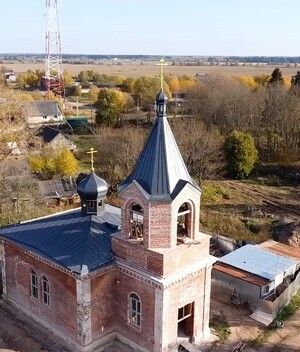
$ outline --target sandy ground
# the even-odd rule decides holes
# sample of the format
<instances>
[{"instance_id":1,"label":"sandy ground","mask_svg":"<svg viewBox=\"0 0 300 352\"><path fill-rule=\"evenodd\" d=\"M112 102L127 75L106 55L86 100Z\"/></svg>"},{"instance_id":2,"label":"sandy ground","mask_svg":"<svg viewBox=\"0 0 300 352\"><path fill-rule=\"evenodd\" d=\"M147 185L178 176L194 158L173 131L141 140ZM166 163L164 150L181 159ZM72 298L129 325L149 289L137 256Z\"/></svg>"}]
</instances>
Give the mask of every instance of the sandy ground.
<instances>
[{"instance_id":1,"label":"sandy ground","mask_svg":"<svg viewBox=\"0 0 300 352\"><path fill-rule=\"evenodd\" d=\"M266 344L262 347L258 349L258 352L293 352L300 351L300 308L294 315L284 322L284 326L282 329L278 329L271 335Z\"/></svg>"},{"instance_id":2,"label":"sandy ground","mask_svg":"<svg viewBox=\"0 0 300 352\"><path fill-rule=\"evenodd\" d=\"M231 333L228 340L225 344L218 343L218 339L214 335L211 329L212 336L209 340L200 346L202 352L223 352L232 351L235 346L240 342L246 342L255 339L258 335L264 329L264 325L259 323L255 321L249 317L250 313L248 310L243 307L238 307L228 305L220 302L216 300L212 299L211 302L211 310L210 314L211 316L222 313L224 314L230 327L230 331Z\"/></svg>"},{"instance_id":3,"label":"sandy ground","mask_svg":"<svg viewBox=\"0 0 300 352\"><path fill-rule=\"evenodd\" d=\"M256 338L265 328L265 326L255 321L249 317L250 313L247 309L232 307L212 299L211 304L211 315L219 312L223 312L229 324L231 333L228 340L225 344L220 344L217 342L206 342L201 348L201 352L231 352L238 344L240 341L246 343ZM293 316L284 322L284 327L273 332L263 346L253 348L258 352L293 352L300 351L300 308Z\"/></svg>"}]
</instances>

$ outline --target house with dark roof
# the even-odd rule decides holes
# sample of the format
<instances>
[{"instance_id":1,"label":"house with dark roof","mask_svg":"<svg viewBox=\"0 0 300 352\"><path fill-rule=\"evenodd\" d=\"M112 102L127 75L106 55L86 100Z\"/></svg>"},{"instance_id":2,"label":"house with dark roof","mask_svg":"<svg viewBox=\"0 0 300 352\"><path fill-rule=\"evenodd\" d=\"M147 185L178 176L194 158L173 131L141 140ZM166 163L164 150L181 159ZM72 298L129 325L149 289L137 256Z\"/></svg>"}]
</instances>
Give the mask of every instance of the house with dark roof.
<instances>
[{"instance_id":1,"label":"house with dark roof","mask_svg":"<svg viewBox=\"0 0 300 352\"><path fill-rule=\"evenodd\" d=\"M40 127L36 133L36 135L42 139L46 146L48 146L54 149L65 148L70 149L68 150L75 151L76 149L76 144L74 143L66 136L60 131L59 130L52 127L50 126L44 125Z\"/></svg>"},{"instance_id":2,"label":"house with dark roof","mask_svg":"<svg viewBox=\"0 0 300 352\"><path fill-rule=\"evenodd\" d=\"M24 118L28 124L43 124L47 122L55 122L62 121L63 117L62 112L57 101L29 101L27 102L23 102L22 107L22 113Z\"/></svg>"},{"instance_id":3,"label":"house with dark roof","mask_svg":"<svg viewBox=\"0 0 300 352\"><path fill-rule=\"evenodd\" d=\"M116 339L124 345L124 350L131 349L142 352L176 352L182 339L199 345L210 334L209 325L211 270L214 259L209 254L210 236L199 231L200 202L201 190L189 174L167 120L166 111L167 98L162 90L157 97L157 117L148 139L132 172L120 186L122 208L116 208L106 204L108 184L94 173L92 164L92 172L80 181L76 190L81 199L81 208L1 228L0 233L0 267L4 301L13 305L64 340L73 351L108 351Z\"/></svg>"},{"instance_id":4,"label":"house with dark roof","mask_svg":"<svg viewBox=\"0 0 300 352\"><path fill-rule=\"evenodd\" d=\"M218 259L213 267L212 282L212 295L220 300L224 300L233 304L241 304L246 302L254 312L251 317L267 325L271 323L281 309L289 303L292 297L297 291L300 285L300 250L271 240L258 245L254 245L248 244Z\"/></svg>"}]
</instances>

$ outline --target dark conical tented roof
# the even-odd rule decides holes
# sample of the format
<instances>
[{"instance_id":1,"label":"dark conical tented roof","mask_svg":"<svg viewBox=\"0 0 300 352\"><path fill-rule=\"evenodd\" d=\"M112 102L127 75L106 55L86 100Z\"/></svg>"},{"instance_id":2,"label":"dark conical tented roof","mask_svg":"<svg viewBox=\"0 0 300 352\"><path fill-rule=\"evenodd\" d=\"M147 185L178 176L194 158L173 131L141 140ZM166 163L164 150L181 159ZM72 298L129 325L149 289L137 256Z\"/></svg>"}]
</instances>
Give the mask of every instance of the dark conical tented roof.
<instances>
[{"instance_id":1,"label":"dark conical tented roof","mask_svg":"<svg viewBox=\"0 0 300 352\"><path fill-rule=\"evenodd\" d=\"M77 188L77 191L81 199L88 200L90 201L100 199L105 197L107 193L108 189L108 185L107 182L99 177L92 171L90 175L84 178L79 184Z\"/></svg>"},{"instance_id":2,"label":"dark conical tented roof","mask_svg":"<svg viewBox=\"0 0 300 352\"><path fill-rule=\"evenodd\" d=\"M144 190L150 195L150 199L157 201L171 201L180 191L187 182L199 189L199 187L189 174L186 167L168 122L165 114L159 112L147 141L132 172L120 186L120 192L133 181L137 181ZM159 95L164 93L160 92L157 98L161 104L165 104L166 98Z\"/></svg>"}]
</instances>

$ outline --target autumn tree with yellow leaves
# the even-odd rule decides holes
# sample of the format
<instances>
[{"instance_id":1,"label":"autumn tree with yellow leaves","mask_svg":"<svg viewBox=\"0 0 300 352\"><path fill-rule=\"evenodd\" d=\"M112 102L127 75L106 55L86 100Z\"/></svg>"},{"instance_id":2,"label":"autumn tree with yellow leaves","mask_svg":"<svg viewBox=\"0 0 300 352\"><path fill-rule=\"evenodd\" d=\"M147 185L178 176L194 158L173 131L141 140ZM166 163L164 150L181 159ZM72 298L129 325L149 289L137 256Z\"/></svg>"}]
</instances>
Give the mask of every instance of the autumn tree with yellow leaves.
<instances>
[{"instance_id":1,"label":"autumn tree with yellow leaves","mask_svg":"<svg viewBox=\"0 0 300 352\"><path fill-rule=\"evenodd\" d=\"M32 172L39 174L42 178L49 179L53 178L54 176L67 177L71 177L77 174L79 169L78 162L70 150L64 148L56 152L47 151L38 155L29 157L28 160Z\"/></svg>"}]
</instances>

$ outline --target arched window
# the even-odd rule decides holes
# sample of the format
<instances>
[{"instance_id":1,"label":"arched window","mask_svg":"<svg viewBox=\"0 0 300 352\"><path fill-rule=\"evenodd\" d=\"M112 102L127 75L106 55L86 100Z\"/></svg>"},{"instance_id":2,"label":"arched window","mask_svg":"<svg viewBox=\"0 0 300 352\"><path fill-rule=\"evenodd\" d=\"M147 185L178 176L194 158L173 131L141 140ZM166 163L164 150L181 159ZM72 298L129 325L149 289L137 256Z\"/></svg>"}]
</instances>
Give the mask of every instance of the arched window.
<instances>
[{"instance_id":1,"label":"arched window","mask_svg":"<svg viewBox=\"0 0 300 352\"><path fill-rule=\"evenodd\" d=\"M43 297L43 303L47 305L51 304L50 303L50 296L49 283L48 279L44 276L43 275L42 281Z\"/></svg>"},{"instance_id":2,"label":"arched window","mask_svg":"<svg viewBox=\"0 0 300 352\"><path fill-rule=\"evenodd\" d=\"M129 318L130 324L134 326L139 327L141 326L141 302L139 298L136 294L132 293L129 297Z\"/></svg>"},{"instance_id":3,"label":"arched window","mask_svg":"<svg viewBox=\"0 0 300 352\"><path fill-rule=\"evenodd\" d=\"M31 296L37 299L38 299L38 278L35 272L35 271L32 270L31 273Z\"/></svg>"},{"instance_id":4,"label":"arched window","mask_svg":"<svg viewBox=\"0 0 300 352\"><path fill-rule=\"evenodd\" d=\"M133 203L131 207L130 214L130 231L129 235L130 239L143 239L143 211L142 207L138 204L137 203Z\"/></svg>"},{"instance_id":5,"label":"arched window","mask_svg":"<svg viewBox=\"0 0 300 352\"><path fill-rule=\"evenodd\" d=\"M186 202L180 206L180 207L178 211L177 218L177 242L178 244L183 243L188 239L192 237L192 232L191 234L192 228L192 223L191 219L192 213L192 208L190 203Z\"/></svg>"}]
</instances>

